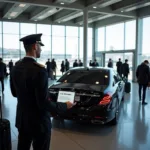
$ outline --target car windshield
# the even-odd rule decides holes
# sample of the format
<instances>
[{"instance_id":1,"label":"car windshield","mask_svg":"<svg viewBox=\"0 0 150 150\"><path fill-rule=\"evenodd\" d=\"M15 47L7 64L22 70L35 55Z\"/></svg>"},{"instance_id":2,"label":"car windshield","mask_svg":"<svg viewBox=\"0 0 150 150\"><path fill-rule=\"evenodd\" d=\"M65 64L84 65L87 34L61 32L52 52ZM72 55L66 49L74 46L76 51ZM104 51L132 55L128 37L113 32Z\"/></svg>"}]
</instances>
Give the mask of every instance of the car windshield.
<instances>
[{"instance_id":1,"label":"car windshield","mask_svg":"<svg viewBox=\"0 0 150 150\"><path fill-rule=\"evenodd\" d=\"M59 79L58 82L71 83L76 83L91 84L104 85L108 85L109 83L109 71L107 70L75 70L68 72Z\"/></svg>"}]
</instances>

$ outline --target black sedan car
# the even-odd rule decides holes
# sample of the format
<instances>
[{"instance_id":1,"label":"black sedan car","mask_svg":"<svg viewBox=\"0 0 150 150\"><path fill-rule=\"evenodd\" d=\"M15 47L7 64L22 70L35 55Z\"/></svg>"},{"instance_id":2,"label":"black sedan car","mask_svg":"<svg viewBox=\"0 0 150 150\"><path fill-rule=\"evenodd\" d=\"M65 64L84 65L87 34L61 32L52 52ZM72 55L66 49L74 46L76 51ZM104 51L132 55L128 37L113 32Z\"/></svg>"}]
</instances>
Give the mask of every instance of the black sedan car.
<instances>
[{"instance_id":1,"label":"black sedan car","mask_svg":"<svg viewBox=\"0 0 150 150\"><path fill-rule=\"evenodd\" d=\"M86 68L82 67L84 68L77 68L70 70L63 75L59 80L50 87L49 88L49 92L50 96L53 101L57 101L59 92L62 91L70 92L74 92L75 94L74 98L74 102L76 102L76 105L65 113L59 115L59 117L63 118L64 119L80 121L89 121L96 124L104 124L110 122L113 124L117 124L119 112L119 108L122 100L124 97L124 88L125 84L115 70L114 70L110 68L100 68L102 67L94 68Z\"/></svg>"}]
</instances>

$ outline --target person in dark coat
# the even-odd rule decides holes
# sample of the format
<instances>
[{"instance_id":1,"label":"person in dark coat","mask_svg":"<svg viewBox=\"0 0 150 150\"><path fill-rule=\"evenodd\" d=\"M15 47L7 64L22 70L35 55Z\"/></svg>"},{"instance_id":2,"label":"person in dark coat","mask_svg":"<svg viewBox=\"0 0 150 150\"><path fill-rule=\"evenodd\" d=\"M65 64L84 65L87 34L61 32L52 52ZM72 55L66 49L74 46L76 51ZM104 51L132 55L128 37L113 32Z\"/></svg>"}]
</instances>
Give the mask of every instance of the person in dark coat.
<instances>
[{"instance_id":1,"label":"person in dark coat","mask_svg":"<svg viewBox=\"0 0 150 150\"><path fill-rule=\"evenodd\" d=\"M122 72L123 78L124 76L127 80L128 82L129 69L129 67L128 60L126 59L124 64L122 66Z\"/></svg>"},{"instance_id":2,"label":"person in dark coat","mask_svg":"<svg viewBox=\"0 0 150 150\"><path fill-rule=\"evenodd\" d=\"M143 105L147 104L145 101L146 95L146 91L147 87L150 83L150 70L148 64L149 66L149 64L148 60L145 60L142 64L137 67L136 74L137 80L139 84L139 98L140 102L142 99L142 103ZM143 88L143 95L141 100L141 91Z\"/></svg>"},{"instance_id":3,"label":"person in dark coat","mask_svg":"<svg viewBox=\"0 0 150 150\"><path fill-rule=\"evenodd\" d=\"M98 67L99 65L96 59L95 59L93 63L92 64L93 67Z\"/></svg>"},{"instance_id":4,"label":"person in dark coat","mask_svg":"<svg viewBox=\"0 0 150 150\"><path fill-rule=\"evenodd\" d=\"M7 72L6 71L6 65L7 64L3 63L2 58L0 58L0 80L2 88L2 92L4 92L4 78Z\"/></svg>"},{"instance_id":5,"label":"person in dark coat","mask_svg":"<svg viewBox=\"0 0 150 150\"><path fill-rule=\"evenodd\" d=\"M112 59L109 59L109 61L107 67L109 68L113 68L113 64Z\"/></svg>"},{"instance_id":6,"label":"person in dark coat","mask_svg":"<svg viewBox=\"0 0 150 150\"><path fill-rule=\"evenodd\" d=\"M53 76L56 81L56 73L57 65L55 59L52 59L51 66L52 66L52 70L54 74Z\"/></svg>"},{"instance_id":7,"label":"person in dark coat","mask_svg":"<svg viewBox=\"0 0 150 150\"><path fill-rule=\"evenodd\" d=\"M62 61L61 66L61 70L60 71L62 72L62 76L65 71L65 66L64 61Z\"/></svg>"},{"instance_id":8,"label":"person in dark coat","mask_svg":"<svg viewBox=\"0 0 150 150\"><path fill-rule=\"evenodd\" d=\"M32 34L19 40L23 42L26 52L26 56L20 61L16 65L12 70L10 76L10 84L12 95L17 98L17 102L16 122L16 126L18 130L19 134L18 139L18 146L17 150L29 150L32 143L34 150L49 150L50 148L51 130L51 126L50 113L54 113L59 114L65 111L75 105L70 102L62 103L52 102L48 94L48 76L47 71L44 66L36 62L36 58L40 57L41 50L41 46L44 46L41 40L41 34Z\"/></svg>"},{"instance_id":9,"label":"person in dark coat","mask_svg":"<svg viewBox=\"0 0 150 150\"><path fill-rule=\"evenodd\" d=\"M73 62L73 67L78 67L78 64L76 59L74 63Z\"/></svg>"},{"instance_id":10,"label":"person in dark coat","mask_svg":"<svg viewBox=\"0 0 150 150\"><path fill-rule=\"evenodd\" d=\"M9 71L10 73L13 67L13 63L11 59L8 65L9 69Z\"/></svg>"},{"instance_id":11,"label":"person in dark coat","mask_svg":"<svg viewBox=\"0 0 150 150\"><path fill-rule=\"evenodd\" d=\"M65 71L68 71L70 68L70 64L68 60L66 58L65 61Z\"/></svg>"},{"instance_id":12,"label":"person in dark coat","mask_svg":"<svg viewBox=\"0 0 150 150\"><path fill-rule=\"evenodd\" d=\"M91 68L93 65L92 60L90 60L89 65Z\"/></svg>"},{"instance_id":13,"label":"person in dark coat","mask_svg":"<svg viewBox=\"0 0 150 150\"><path fill-rule=\"evenodd\" d=\"M52 80L53 78L53 76L52 65L50 61L50 59L48 59L48 60L45 65L46 65L47 72L48 74L48 78L49 76Z\"/></svg>"},{"instance_id":14,"label":"person in dark coat","mask_svg":"<svg viewBox=\"0 0 150 150\"><path fill-rule=\"evenodd\" d=\"M120 58L119 57L119 61L116 63L117 71L121 78L122 76L122 62Z\"/></svg>"},{"instance_id":15,"label":"person in dark coat","mask_svg":"<svg viewBox=\"0 0 150 150\"><path fill-rule=\"evenodd\" d=\"M79 60L78 66L81 67L83 66L83 62L82 64L81 60Z\"/></svg>"}]
</instances>

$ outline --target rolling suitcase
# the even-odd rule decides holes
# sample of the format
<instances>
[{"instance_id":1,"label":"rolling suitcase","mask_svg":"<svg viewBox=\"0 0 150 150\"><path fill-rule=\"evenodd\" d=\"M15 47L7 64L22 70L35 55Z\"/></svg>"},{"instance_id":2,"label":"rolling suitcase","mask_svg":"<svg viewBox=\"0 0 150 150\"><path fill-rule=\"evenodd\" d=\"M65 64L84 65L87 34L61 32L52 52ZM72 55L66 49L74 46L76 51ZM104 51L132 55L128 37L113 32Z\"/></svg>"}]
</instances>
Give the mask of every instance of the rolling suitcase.
<instances>
[{"instance_id":1,"label":"rolling suitcase","mask_svg":"<svg viewBox=\"0 0 150 150\"><path fill-rule=\"evenodd\" d=\"M125 91L126 93L130 93L131 91L131 83L130 82L126 82L125 85Z\"/></svg>"},{"instance_id":2,"label":"rolling suitcase","mask_svg":"<svg viewBox=\"0 0 150 150\"><path fill-rule=\"evenodd\" d=\"M2 110L1 95L0 97L0 150L11 150L12 149L11 144L11 137L10 124L9 120L5 119L2 118Z\"/></svg>"}]
</instances>

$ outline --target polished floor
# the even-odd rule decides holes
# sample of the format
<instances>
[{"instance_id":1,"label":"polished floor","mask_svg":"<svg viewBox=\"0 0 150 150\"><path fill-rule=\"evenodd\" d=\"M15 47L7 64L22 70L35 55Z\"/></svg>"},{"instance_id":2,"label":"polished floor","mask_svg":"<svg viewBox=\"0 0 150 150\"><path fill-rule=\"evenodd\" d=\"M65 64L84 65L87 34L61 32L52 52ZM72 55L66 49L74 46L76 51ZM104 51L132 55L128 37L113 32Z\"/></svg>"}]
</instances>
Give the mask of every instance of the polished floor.
<instances>
[{"instance_id":1,"label":"polished floor","mask_svg":"<svg viewBox=\"0 0 150 150\"><path fill-rule=\"evenodd\" d=\"M60 121L52 120L53 126L52 131L51 150L109 150L150 150L150 97L150 89L147 90L147 100L149 104L143 107L138 100L137 88L137 84L132 84L132 90L131 94L126 94L124 102L122 104L120 111L120 115L119 124L116 126L104 125L81 124L69 121L61 122ZM9 79L5 79L5 87L4 98L2 103L3 107L4 117L10 120L11 124L12 150L16 150L17 144L17 134L18 136L17 130L15 127L16 100L16 99L11 96L9 85Z\"/></svg>"}]
</instances>

